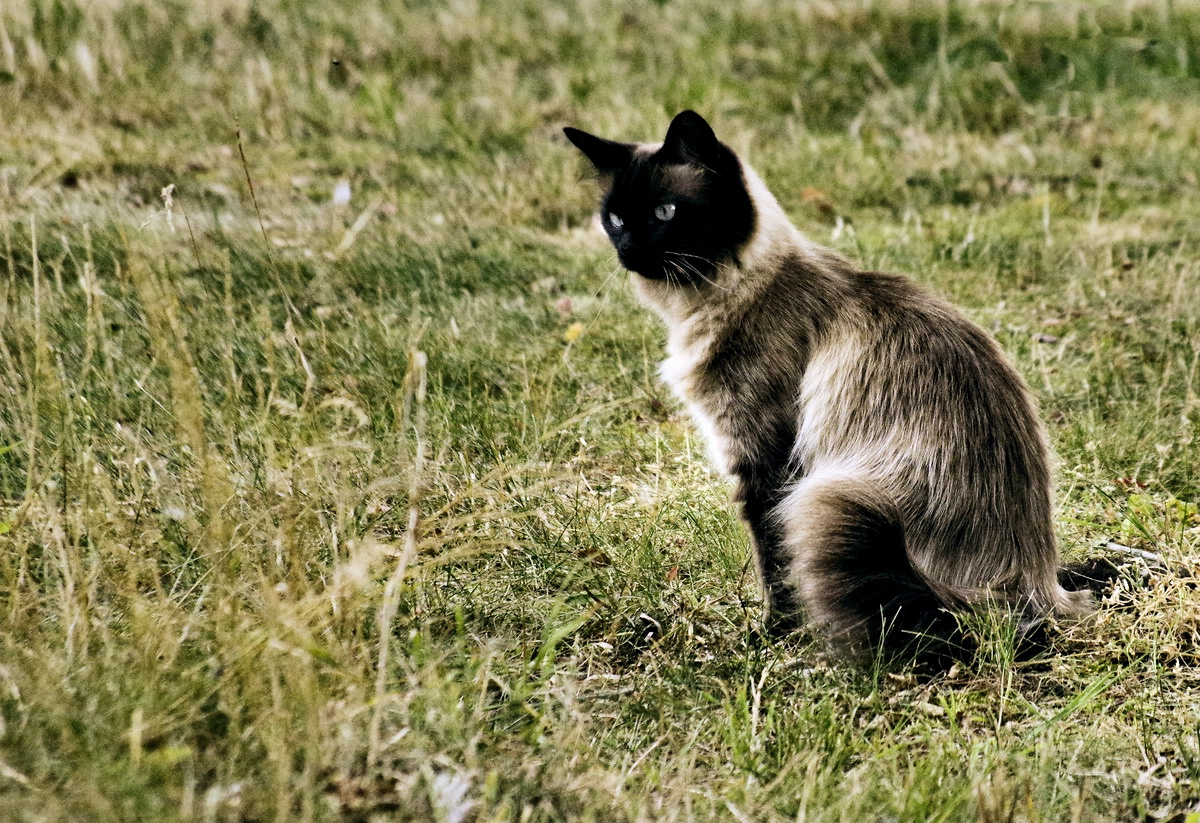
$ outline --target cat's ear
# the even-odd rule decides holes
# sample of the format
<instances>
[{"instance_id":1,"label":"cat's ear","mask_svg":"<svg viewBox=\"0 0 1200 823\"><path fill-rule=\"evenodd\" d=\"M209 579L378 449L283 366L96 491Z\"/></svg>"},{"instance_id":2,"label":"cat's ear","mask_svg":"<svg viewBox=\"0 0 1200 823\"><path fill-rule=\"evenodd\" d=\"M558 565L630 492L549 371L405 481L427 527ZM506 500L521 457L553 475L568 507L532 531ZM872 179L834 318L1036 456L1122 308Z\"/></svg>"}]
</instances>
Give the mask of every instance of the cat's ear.
<instances>
[{"instance_id":1,"label":"cat's ear","mask_svg":"<svg viewBox=\"0 0 1200 823\"><path fill-rule=\"evenodd\" d=\"M566 137L584 153L601 174L614 174L625 169L631 164L635 147L630 144L613 141L598 137L571 127L563 128Z\"/></svg>"},{"instance_id":2,"label":"cat's ear","mask_svg":"<svg viewBox=\"0 0 1200 823\"><path fill-rule=\"evenodd\" d=\"M722 148L714 132L702 116L691 110L685 110L674 118L669 128L660 153L670 158L683 162L695 164L715 170L718 166Z\"/></svg>"}]
</instances>

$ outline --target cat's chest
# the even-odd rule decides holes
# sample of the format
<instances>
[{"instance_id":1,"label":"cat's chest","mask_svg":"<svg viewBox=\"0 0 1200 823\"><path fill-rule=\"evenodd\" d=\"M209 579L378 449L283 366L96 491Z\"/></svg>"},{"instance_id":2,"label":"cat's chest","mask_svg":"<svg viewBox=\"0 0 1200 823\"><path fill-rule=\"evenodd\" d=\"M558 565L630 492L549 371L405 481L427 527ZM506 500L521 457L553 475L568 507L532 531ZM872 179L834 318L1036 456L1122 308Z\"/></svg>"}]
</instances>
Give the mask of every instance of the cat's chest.
<instances>
[{"instance_id":1,"label":"cat's chest","mask_svg":"<svg viewBox=\"0 0 1200 823\"><path fill-rule=\"evenodd\" d=\"M689 403L699 391L696 379L701 376L702 367L709 358L712 340L710 335L691 335L681 332L673 332L669 336L666 348L667 357L660 365L659 372L661 377L682 400Z\"/></svg>"},{"instance_id":2,"label":"cat's chest","mask_svg":"<svg viewBox=\"0 0 1200 823\"><path fill-rule=\"evenodd\" d=\"M668 337L667 358L661 363L659 371L661 377L681 401L685 403L706 444L709 458L717 470L725 474L731 474L737 446L727 403L708 386L714 366L711 335L689 334L682 330L676 330Z\"/></svg>"}]
</instances>

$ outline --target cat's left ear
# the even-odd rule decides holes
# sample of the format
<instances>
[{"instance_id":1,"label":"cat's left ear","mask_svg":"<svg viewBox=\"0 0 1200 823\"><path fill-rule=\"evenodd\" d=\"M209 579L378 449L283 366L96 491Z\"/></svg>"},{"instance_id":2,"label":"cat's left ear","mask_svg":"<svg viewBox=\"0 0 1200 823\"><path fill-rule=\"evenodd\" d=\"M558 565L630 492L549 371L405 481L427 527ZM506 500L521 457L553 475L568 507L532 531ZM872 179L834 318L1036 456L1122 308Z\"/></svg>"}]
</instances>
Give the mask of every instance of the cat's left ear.
<instances>
[{"instance_id":1,"label":"cat's left ear","mask_svg":"<svg viewBox=\"0 0 1200 823\"><path fill-rule=\"evenodd\" d=\"M635 147L630 144L604 139L571 127L565 127L563 130L566 137L584 153L601 174L614 174L625 169L631 164Z\"/></svg>"},{"instance_id":2,"label":"cat's left ear","mask_svg":"<svg viewBox=\"0 0 1200 823\"><path fill-rule=\"evenodd\" d=\"M721 153L721 146L713 130L702 116L691 110L685 110L674 118L669 128L660 153L680 162L690 163L715 170L718 166Z\"/></svg>"}]
</instances>

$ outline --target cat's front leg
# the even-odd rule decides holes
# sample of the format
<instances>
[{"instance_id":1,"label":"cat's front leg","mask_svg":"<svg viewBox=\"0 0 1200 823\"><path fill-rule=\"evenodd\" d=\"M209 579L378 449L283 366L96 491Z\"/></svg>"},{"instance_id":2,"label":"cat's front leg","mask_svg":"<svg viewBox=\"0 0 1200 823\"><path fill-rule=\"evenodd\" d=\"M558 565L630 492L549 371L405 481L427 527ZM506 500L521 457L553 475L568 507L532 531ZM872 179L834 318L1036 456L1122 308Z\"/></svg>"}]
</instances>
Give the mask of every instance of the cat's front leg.
<instances>
[{"instance_id":1,"label":"cat's front leg","mask_svg":"<svg viewBox=\"0 0 1200 823\"><path fill-rule=\"evenodd\" d=\"M742 506L741 514L750 533L764 597L763 631L772 636L781 637L798 628L801 622L800 603L796 590L789 583L792 560L784 544L783 527L771 513L784 495L779 485L743 475L739 480L735 498Z\"/></svg>"}]
</instances>

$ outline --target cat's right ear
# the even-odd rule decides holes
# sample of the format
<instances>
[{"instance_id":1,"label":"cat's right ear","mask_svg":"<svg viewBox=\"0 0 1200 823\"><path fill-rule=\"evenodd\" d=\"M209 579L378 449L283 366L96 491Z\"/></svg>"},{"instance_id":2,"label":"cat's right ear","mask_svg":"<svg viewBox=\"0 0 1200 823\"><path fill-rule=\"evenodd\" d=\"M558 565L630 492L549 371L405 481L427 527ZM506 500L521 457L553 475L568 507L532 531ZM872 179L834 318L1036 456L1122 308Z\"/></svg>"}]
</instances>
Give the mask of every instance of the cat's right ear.
<instances>
[{"instance_id":1,"label":"cat's right ear","mask_svg":"<svg viewBox=\"0 0 1200 823\"><path fill-rule=\"evenodd\" d=\"M571 127L563 128L566 137L584 153L601 174L615 174L625 169L631 164L635 147L630 144L607 140Z\"/></svg>"}]
</instances>

